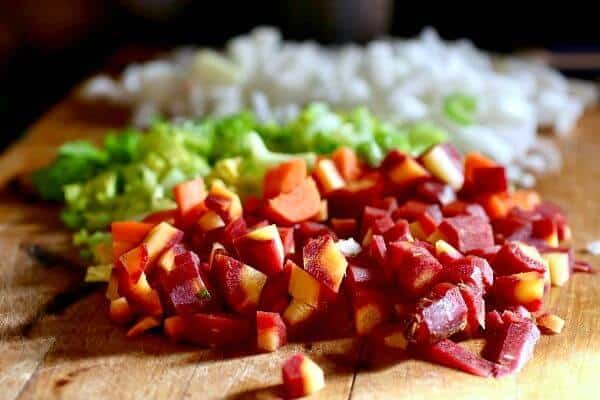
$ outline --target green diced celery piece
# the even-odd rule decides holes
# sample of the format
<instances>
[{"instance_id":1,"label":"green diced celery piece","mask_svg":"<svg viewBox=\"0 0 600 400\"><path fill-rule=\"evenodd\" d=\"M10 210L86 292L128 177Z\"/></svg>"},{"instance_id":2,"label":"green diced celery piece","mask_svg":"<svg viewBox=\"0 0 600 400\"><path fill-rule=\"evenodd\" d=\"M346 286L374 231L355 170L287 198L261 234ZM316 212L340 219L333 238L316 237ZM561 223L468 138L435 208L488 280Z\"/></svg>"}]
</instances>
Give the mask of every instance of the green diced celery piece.
<instances>
[{"instance_id":1,"label":"green diced celery piece","mask_svg":"<svg viewBox=\"0 0 600 400\"><path fill-rule=\"evenodd\" d=\"M473 123L477 109L477 101L475 97L464 93L455 93L445 97L443 104L443 110L446 117L457 124L464 125L469 125Z\"/></svg>"}]
</instances>

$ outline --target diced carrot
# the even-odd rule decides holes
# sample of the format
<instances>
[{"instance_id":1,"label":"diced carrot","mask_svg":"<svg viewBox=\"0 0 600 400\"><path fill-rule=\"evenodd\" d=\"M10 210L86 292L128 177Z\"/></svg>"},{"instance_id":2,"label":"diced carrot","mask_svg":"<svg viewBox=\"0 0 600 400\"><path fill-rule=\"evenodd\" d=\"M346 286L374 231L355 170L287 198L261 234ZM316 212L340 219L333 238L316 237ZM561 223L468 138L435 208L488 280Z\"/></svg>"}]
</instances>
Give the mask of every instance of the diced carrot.
<instances>
[{"instance_id":1,"label":"diced carrot","mask_svg":"<svg viewBox=\"0 0 600 400\"><path fill-rule=\"evenodd\" d=\"M151 223L132 221L118 221L111 224L111 231L113 239L113 242L128 242L137 244L143 240L149 232L156 224Z\"/></svg>"},{"instance_id":2,"label":"diced carrot","mask_svg":"<svg viewBox=\"0 0 600 400\"><path fill-rule=\"evenodd\" d=\"M163 325L164 323L164 331L167 336L173 341L179 341L183 336L185 329L185 320L180 316L176 315L165 319Z\"/></svg>"},{"instance_id":3,"label":"diced carrot","mask_svg":"<svg viewBox=\"0 0 600 400\"><path fill-rule=\"evenodd\" d=\"M307 220L319 212L321 205L321 198L316 184L312 178L306 178L289 193L281 193L276 197L268 201L267 208L267 212L270 217L277 222L282 224L287 225Z\"/></svg>"},{"instance_id":4,"label":"diced carrot","mask_svg":"<svg viewBox=\"0 0 600 400\"><path fill-rule=\"evenodd\" d=\"M497 194L483 195L478 198L478 201L483 207L490 218L491 219L503 218L507 216L508 213L513 206L511 199L506 193L499 193Z\"/></svg>"},{"instance_id":5,"label":"diced carrot","mask_svg":"<svg viewBox=\"0 0 600 400\"><path fill-rule=\"evenodd\" d=\"M135 247L140 243L138 242L116 241L112 241L112 253L113 261L116 262L119 258L119 257Z\"/></svg>"},{"instance_id":6,"label":"diced carrot","mask_svg":"<svg viewBox=\"0 0 600 400\"><path fill-rule=\"evenodd\" d=\"M515 190L511 195L511 199L513 206L518 207L526 211L532 211L542 202L538 193L532 190Z\"/></svg>"},{"instance_id":7,"label":"diced carrot","mask_svg":"<svg viewBox=\"0 0 600 400\"><path fill-rule=\"evenodd\" d=\"M264 183L263 194L265 198L272 198L282 193L288 193L301 184L307 175L307 166L305 160L297 158L281 164L268 170L264 178Z\"/></svg>"},{"instance_id":8,"label":"diced carrot","mask_svg":"<svg viewBox=\"0 0 600 400\"><path fill-rule=\"evenodd\" d=\"M155 212L146 216L142 221L146 223L157 224L161 222L166 222L174 225L175 220L178 210L176 209L170 209L168 210L163 210Z\"/></svg>"},{"instance_id":9,"label":"diced carrot","mask_svg":"<svg viewBox=\"0 0 600 400\"><path fill-rule=\"evenodd\" d=\"M465 181L469 182L473 180L473 171L475 168L486 167L492 167L497 165L494 161L477 152L469 152L465 157Z\"/></svg>"},{"instance_id":10,"label":"diced carrot","mask_svg":"<svg viewBox=\"0 0 600 400\"><path fill-rule=\"evenodd\" d=\"M360 176L361 172L361 168L359 159L356 154L353 150L347 147L341 147L336 150L331 156L332 159L343 178L347 181L355 180Z\"/></svg>"},{"instance_id":11,"label":"diced carrot","mask_svg":"<svg viewBox=\"0 0 600 400\"><path fill-rule=\"evenodd\" d=\"M136 337L153 328L157 327L161 325L161 320L154 317L148 316L142 318L137 322L136 322L134 326L129 329L126 335L129 339L130 338Z\"/></svg>"},{"instance_id":12,"label":"diced carrot","mask_svg":"<svg viewBox=\"0 0 600 400\"><path fill-rule=\"evenodd\" d=\"M202 178L198 178L196 179L180 183L173 188L174 197L179 209L181 215L185 215L204 200L207 194L204 182Z\"/></svg>"}]
</instances>

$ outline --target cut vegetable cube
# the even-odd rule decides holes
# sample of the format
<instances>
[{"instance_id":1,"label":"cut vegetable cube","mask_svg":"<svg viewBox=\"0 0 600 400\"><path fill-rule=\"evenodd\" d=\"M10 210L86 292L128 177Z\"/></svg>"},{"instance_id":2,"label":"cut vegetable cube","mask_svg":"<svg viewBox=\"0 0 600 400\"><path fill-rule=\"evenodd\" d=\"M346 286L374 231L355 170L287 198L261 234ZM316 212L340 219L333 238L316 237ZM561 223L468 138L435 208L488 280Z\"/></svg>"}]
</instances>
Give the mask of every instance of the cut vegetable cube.
<instances>
[{"instance_id":1,"label":"cut vegetable cube","mask_svg":"<svg viewBox=\"0 0 600 400\"><path fill-rule=\"evenodd\" d=\"M283 265L285 253L280 233L275 225L269 225L251 231L234 239L234 246L242 261L255 267L268 276L278 273L283 269Z\"/></svg>"},{"instance_id":2,"label":"cut vegetable cube","mask_svg":"<svg viewBox=\"0 0 600 400\"><path fill-rule=\"evenodd\" d=\"M388 262L390 266L395 272L396 279L399 286L404 292L407 297L416 298L426 294L431 288L436 283L441 279L444 269L442 265L426 248L410 242L399 241L390 243L388 254Z\"/></svg>"},{"instance_id":3,"label":"cut vegetable cube","mask_svg":"<svg viewBox=\"0 0 600 400\"><path fill-rule=\"evenodd\" d=\"M145 244L141 244L124 254L119 258L119 263L127 272L132 282L137 282L142 274L145 271L149 264L149 257L147 248Z\"/></svg>"},{"instance_id":4,"label":"cut vegetable cube","mask_svg":"<svg viewBox=\"0 0 600 400\"><path fill-rule=\"evenodd\" d=\"M175 315L177 316L172 316L165 319L163 323L163 327L165 335L173 342L177 342L181 340L184 336L185 332L185 321L183 317Z\"/></svg>"},{"instance_id":5,"label":"cut vegetable cube","mask_svg":"<svg viewBox=\"0 0 600 400\"><path fill-rule=\"evenodd\" d=\"M463 330L467 323L467 314L468 310L458 287L450 284L438 284L429 296L420 300L417 304L416 312L412 319L408 334L409 339L418 343L431 343L451 336Z\"/></svg>"},{"instance_id":6,"label":"cut vegetable cube","mask_svg":"<svg viewBox=\"0 0 600 400\"><path fill-rule=\"evenodd\" d=\"M456 343L448 339L444 339L436 343L423 348L423 355L428 359L436 363L453 368L458 369L476 376L487 377L492 376L497 370L497 366L493 363L473 353Z\"/></svg>"},{"instance_id":7,"label":"cut vegetable cube","mask_svg":"<svg viewBox=\"0 0 600 400\"><path fill-rule=\"evenodd\" d=\"M147 249L149 263L152 264L157 257L165 250L178 243L183 237L184 233L165 222L162 222L154 227L148 234L144 240L144 243Z\"/></svg>"},{"instance_id":8,"label":"cut vegetable cube","mask_svg":"<svg viewBox=\"0 0 600 400\"><path fill-rule=\"evenodd\" d=\"M114 322L118 324L124 324L129 322L133 317L134 312L130 306L129 303L125 297L120 297L115 299L110 302L109 311L109 318Z\"/></svg>"},{"instance_id":9,"label":"cut vegetable cube","mask_svg":"<svg viewBox=\"0 0 600 400\"><path fill-rule=\"evenodd\" d=\"M184 216L190 212L195 207L204 201L207 195L205 184L202 178L198 178L190 181L183 182L174 186L173 191L174 197L181 215Z\"/></svg>"},{"instance_id":10,"label":"cut vegetable cube","mask_svg":"<svg viewBox=\"0 0 600 400\"><path fill-rule=\"evenodd\" d=\"M489 339L485 350L488 358L500 364L503 367L496 370L494 375L499 377L520 371L533 355L534 348L540 337L540 331L531 320L520 317L516 317L516 319L509 321L505 321L503 328L491 337Z\"/></svg>"},{"instance_id":11,"label":"cut vegetable cube","mask_svg":"<svg viewBox=\"0 0 600 400\"><path fill-rule=\"evenodd\" d=\"M445 143L434 146L425 152L420 158L423 164L428 171L437 178L446 183L455 190L461 189L464 181L464 178L461 158L457 150L449 144Z\"/></svg>"},{"instance_id":12,"label":"cut vegetable cube","mask_svg":"<svg viewBox=\"0 0 600 400\"><path fill-rule=\"evenodd\" d=\"M544 275L537 272L525 272L517 274L501 276L497 277L494 282L494 293L496 298L501 302L508 305L522 305L530 311L536 311L540 309L542 305L542 301L544 293Z\"/></svg>"},{"instance_id":13,"label":"cut vegetable cube","mask_svg":"<svg viewBox=\"0 0 600 400\"><path fill-rule=\"evenodd\" d=\"M249 321L226 315L197 313L184 317L185 321L185 326L184 339L188 342L204 346L217 347L240 345L246 344L251 335L252 329Z\"/></svg>"},{"instance_id":14,"label":"cut vegetable cube","mask_svg":"<svg viewBox=\"0 0 600 400\"><path fill-rule=\"evenodd\" d=\"M137 322L134 326L129 329L126 335L129 339L140 335L153 328L160 326L161 322L160 319L153 317L144 317Z\"/></svg>"},{"instance_id":15,"label":"cut vegetable cube","mask_svg":"<svg viewBox=\"0 0 600 400\"><path fill-rule=\"evenodd\" d=\"M346 259L335 244L333 237L326 235L315 239L310 240L303 248L303 268L320 282L336 293L338 292L340 285L345 274L348 263Z\"/></svg>"},{"instance_id":16,"label":"cut vegetable cube","mask_svg":"<svg viewBox=\"0 0 600 400\"><path fill-rule=\"evenodd\" d=\"M322 369L308 357L300 354L297 354L285 361L282 368L283 382L286 394L290 398L296 398L306 396L314 393L320 390L325 386L324 375Z\"/></svg>"},{"instance_id":17,"label":"cut vegetable cube","mask_svg":"<svg viewBox=\"0 0 600 400\"><path fill-rule=\"evenodd\" d=\"M244 314L254 313L258 305L262 290L267 280L267 276L261 272L231 257L217 253L214 260L214 264L211 270L219 284L221 292L224 296L227 303L232 309L239 313Z\"/></svg>"},{"instance_id":18,"label":"cut vegetable cube","mask_svg":"<svg viewBox=\"0 0 600 400\"><path fill-rule=\"evenodd\" d=\"M260 350L271 352L275 351L282 346L286 344L287 337L286 332L286 327L280 315L276 313L257 311L256 315L257 337L257 348Z\"/></svg>"},{"instance_id":19,"label":"cut vegetable cube","mask_svg":"<svg viewBox=\"0 0 600 400\"><path fill-rule=\"evenodd\" d=\"M545 314L538 317L536 321L538 327L543 333L548 334L560 334L564 326L565 322L563 319L554 314Z\"/></svg>"},{"instance_id":20,"label":"cut vegetable cube","mask_svg":"<svg viewBox=\"0 0 600 400\"><path fill-rule=\"evenodd\" d=\"M483 218L475 216L456 216L458 217L445 218L437 228L445 240L459 251L464 253L474 249L490 247L494 245L493 231L491 225Z\"/></svg>"},{"instance_id":21,"label":"cut vegetable cube","mask_svg":"<svg viewBox=\"0 0 600 400\"><path fill-rule=\"evenodd\" d=\"M345 186L344 178L342 177L333 161L328 159L320 159L317 163L314 169L313 174L317 183L321 190L321 193L325 196L332 192Z\"/></svg>"},{"instance_id":22,"label":"cut vegetable cube","mask_svg":"<svg viewBox=\"0 0 600 400\"><path fill-rule=\"evenodd\" d=\"M302 159L298 158L280 164L277 166L269 169L266 173L264 179L263 192L264 198L272 198L277 196L282 193L289 193L302 183L307 176L307 167L306 162Z\"/></svg>"},{"instance_id":23,"label":"cut vegetable cube","mask_svg":"<svg viewBox=\"0 0 600 400\"><path fill-rule=\"evenodd\" d=\"M268 201L267 208L267 214L276 222L283 225L289 225L310 219L313 216L318 212L321 206L321 197L313 178L307 178L287 193L282 193Z\"/></svg>"}]
</instances>

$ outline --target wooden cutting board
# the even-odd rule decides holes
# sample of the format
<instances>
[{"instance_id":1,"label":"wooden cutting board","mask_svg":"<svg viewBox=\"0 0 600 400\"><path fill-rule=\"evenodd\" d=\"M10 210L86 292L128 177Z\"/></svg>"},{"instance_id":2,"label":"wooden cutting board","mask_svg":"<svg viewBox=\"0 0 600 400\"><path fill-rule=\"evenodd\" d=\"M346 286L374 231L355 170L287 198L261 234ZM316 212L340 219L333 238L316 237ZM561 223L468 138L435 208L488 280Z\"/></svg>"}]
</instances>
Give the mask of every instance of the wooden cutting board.
<instances>
[{"instance_id":1,"label":"wooden cutting board","mask_svg":"<svg viewBox=\"0 0 600 400\"><path fill-rule=\"evenodd\" d=\"M82 272L65 260L51 260L45 268L28 254L33 242L56 250L69 249L69 237L60 227L53 207L21 198L7 189L0 196L0 393L0 399L83 399L109 398L114 399L160 399L275 398L279 396L280 366L283 360L294 352L304 351L324 368L327 387L312 398L322 399L435 399L596 398L600 383L597 377L600 366L600 275L578 274L564 288L552 289L547 308L566 319L566 328L560 336L542 338L536 349L534 358L519 375L498 380L478 378L453 370L414 360L368 368L358 365L356 356L360 345L356 339L289 345L274 354L238 354L171 344L158 335L127 341L122 329L110 324L106 317L106 303L100 290L77 287ZM559 142L565 158L563 172L540 179L538 188L544 196L562 205L569 211L575 239L576 255L600 268L600 258L581 254L585 243L600 237L600 111L600 107L586 113L573 134ZM124 123L120 116L107 123L106 116L116 114L80 108L71 98L55 107L29 130L28 134L0 157L0 186L17 175L42 165L52 158L57 145L66 140L81 137L99 139L106 129Z\"/></svg>"}]
</instances>

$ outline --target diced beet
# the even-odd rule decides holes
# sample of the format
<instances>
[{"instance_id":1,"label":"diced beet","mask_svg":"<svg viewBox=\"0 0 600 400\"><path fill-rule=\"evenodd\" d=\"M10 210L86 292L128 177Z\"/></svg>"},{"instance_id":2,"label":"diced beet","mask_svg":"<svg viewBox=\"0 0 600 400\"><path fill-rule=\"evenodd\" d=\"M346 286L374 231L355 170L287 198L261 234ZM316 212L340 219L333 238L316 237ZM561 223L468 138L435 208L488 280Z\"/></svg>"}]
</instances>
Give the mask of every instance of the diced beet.
<instances>
[{"instance_id":1,"label":"diced beet","mask_svg":"<svg viewBox=\"0 0 600 400\"><path fill-rule=\"evenodd\" d=\"M182 315L190 314L205 311L214 307L215 303L214 292L212 294L209 286L202 278L199 270L200 262L198 256L189 250L183 253L175 256L174 267L164 278L164 289L173 308L177 314Z\"/></svg>"},{"instance_id":2,"label":"diced beet","mask_svg":"<svg viewBox=\"0 0 600 400\"><path fill-rule=\"evenodd\" d=\"M532 221L532 237L542 239L548 244L554 245L558 245L558 229L556 220L552 217L541 217L543 218L536 219Z\"/></svg>"},{"instance_id":3,"label":"diced beet","mask_svg":"<svg viewBox=\"0 0 600 400\"><path fill-rule=\"evenodd\" d=\"M493 334L488 340L485 351L487 357L505 367L494 374L498 377L520 371L533 355L534 348L540 337L540 332L535 323L530 320L523 318L518 318L517 320L506 322L502 329Z\"/></svg>"},{"instance_id":4,"label":"diced beet","mask_svg":"<svg viewBox=\"0 0 600 400\"><path fill-rule=\"evenodd\" d=\"M438 213L439 209L436 205L433 209L437 211L430 213L429 211L423 213L418 216L413 224L418 224L417 232L414 232L414 236L418 238L425 239L430 236L434 232L441 221L441 213L442 212ZM422 237L418 236L422 235Z\"/></svg>"},{"instance_id":5,"label":"diced beet","mask_svg":"<svg viewBox=\"0 0 600 400\"><path fill-rule=\"evenodd\" d=\"M405 219L411 222L418 220L423 214L429 214L429 215L433 221L440 222L443 216L440 207L436 204L428 204L417 201L410 200L405 203L397 209L392 213L392 217L396 220L400 218Z\"/></svg>"},{"instance_id":6,"label":"diced beet","mask_svg":"<svg viewBox=\"0 0 600 400\"><path fill-rule=\"evenodd\" d=\"M347 280L345 280L339 293L332 298L319 305L320 308L319 313L319 332L314 332L319 339L327 339L352 336L355 330L354 321L352 301L349 286Z\"/></svg>"},{"instance_id":7,"label":"diced beet","mask_svg":"<svg viewBox=\"0 0 600 400\"><path fill-rule=\"evenodd\" d=\"M391 312L391 308L386 295L379 289L373 289L361 288L352 292L352 302L354 313L354 321L356 332L360 337L371 333L377 326L388 322L389 317Z\"/></svg>"},{"instance_id":8,"label":"diced beet","mask_svg":"<svg viewBox=\"0 0 600 400\"><path fill-rule=\"evenodd\" d=\"M494 277L492 268L484 258L473 256L467 256L451 263L446 270L448 281L454 283L464 283L482 288L484 292L493 286Z\"/></svg>"},{"instance_id":9,"label":"diced beet","mask_svg":"<svg viewBox=\"0 0 600 400\"><path fill-rule=\"evenodd\" d=\"M454 261L449 264L445 271L445 279L449 282L456 284L461 283L483 289L484 285L483 283L482 270L475 264L480 260L486 263L488 262L480 258L476 258L472 257L465 257Z\"/></svg>"},{"instance_id":10,"label":"diced beet","mask_svg":"<svg viewBox=\"0 0 600 400\"><path fill-rule=\"evenodd\" d=\"M449 185L434 181L425 181L417 184L416 189L416 193L420 200L429 203L436 203L442 205L448 204L456 200L456 195L453 189Z\"/></svg>"},{"instance_id":11,"label":"diced beet","mask_svg":"<svg viewBox=\"0 0 600 400\"><path fill-rule=\"evenodd\" d=\"M386 281L382 268L368 268L351 265L348 269L346 275L346 281L350 288L354 291L360 288L378 288L384 286Z\"/></svg>"},{"instance_id":12,"label":"diced beet","mask_svg":"<svg viewBox=\"0 0 600 400\"><path fill-rule=\"evenodd\" d=\"M275 275L268 277L261 293L259 304L259 310L265 311L282 313L288 305L290 300L288 292L288 288L291 274L291 267L288 261L284 266L284 270Z\"/></svg>"},{"instance_id":13,"label":"diced beet","mask_svg":"<svg viewBox=\"0 0 600 400\"><path fill-rule=\"evenodd\" d=\"M373 236L369 245L369 254L372 259L376 262L379 267L383 267L386 265L387 251L387 247L385 243L384 238L380 235L373 235Z\"/></svg>"},{"instance_id":14,"label":"diced beet","mask_svg":"<svg viewBox=\"0 0 600 400\"><path fill-rule=\"evenodd\" d=\"M364 208L362 215L362 226L363 234L367 229L371 228L372 224L377 220L389 216L389 211L381 209L370 206Z\"/></svg>"},{"instance_id":15,"label":"diced beet","mask_svg":"<svg viewBox=\"0 0 600 400\"><path fill-rule=\"evenodd\" d=\"M490 265L493 265L496 256L501 247L500 245L495 245L489 247L470 250L467 254L470 255L480 257L486 259Z\"/></svg>"},{"instance_id":16,"label":"diced beet","mask_svg":"<svg viewBox=\"0 0 600 400\"><path fill-rule=\"evenodd\" d=\"M477 216L487 220L485 221L489 220L488 216L484 209L481 205L474 203L468 203L460 200L456 200L456 201L442 206L443 217L454 217L462 215L469 216Z\"/></svg>"},{"instance_id":17,"label":"diced beet","mask_svg":"<svg viewBox=\"0 0 600 400\"><path fill-rule=\"evenodd\" d=\"M493 310L486 313L485 317L485 321L486 333L489 333L497 331L503 328L504 322L500 313L496 310Z\"/></svg>"},{"instance_id":18,"label":"diced beet","mask_svg":"<svg viewBox=\"0 0 600 400\"><path fill-rule=\"evenodd\" d=\"M557 228L557 232L559 241L567 241L571 239L571 232L565 212L558 206L552 203L548 202L543 202L536 207L535 212L542 217L546 218L550 218L554 220L556 224Z\"/></svg>"},{"instance_id":19,"label":"diced beet","mask_svg":"<svg viewBox=\"0 0 600 400\"><path fill-rule=\"evenodd\" d=\"M370 205L372 206L381 209L385 210L389 213L393 212L394 210L398 208L398 203L396 198L391 196L387 196L385 197L377 200Z\"/></svg>"},{"instance_id":20,"label":"diced beet","mask_svg":"<svg viewBox=\"0 0 600 400\"><path fill-rule=\"evenodd\" d=\"M534 271L544 273L546 268L539 257L535 255L527 254L527 247L517 242L508 242L502 246L496 255L493 265L494 270L497 275L506 275Z\"/></svg>"},{"instance_id":21,"label":"diced beet","mask_svg":"<svg viewBox=\"0 0 600 400\"><path fill-rule=\"evenodd\" d=\"M223 220L227 221L229 218L229 211L232 201L233 200L229 197L213 193L209 193L204 201L205 205L208 209L213 211L217 213Z\"/></svg>"},{"instance_id":22,"label":"diced beet","mask_svg":"<svg viewBox=\"0 0 600 400\"><path fill-rule=\"evenodd\" d=\"M533 318L531 313L528 309L521 305L513 305L509 306L504 310L502 315L506 318L512 319L512 315L516 315L524 318L529 319Z\"/></svg>"},{"instance_id":23,"label":"diced beet","mask_svg":"<svg viewBox=\"0 0 600 400\"><path fill-rule=\"evenodd\" d=\"M257 311L256 314L257 342L257 346L260 350L267 351L275 351L280 347L286 344L287 340L287 330L284 322L279 313Z\"/></svg>"},{"instance_id":24,"label":"diced beet","mask_svg":"<svg viewBox=\"0 0 600 400\"><path fill-rule=\"evenodd\" d=\"M250 338L252 329L249 321L229 316L230 315L196 313L191 315L185 316L185 324L184 339L192 343L210 347L215 346L220 347L238 345L242 344Z\"/></svg>"},{"instance_id":25,"label":"diced beet","mask_svg":"<svg viewBox=\"0 0 600 400\"><path fill-rule=\"evenodd\" d=\"M383 234L393 227L394 223L390 216L386 215L385 217L377 219L371 224L372 234Z\"/></svg>"},{"instance_id":26,"label":"diced beet","mask_svg":"<svg viewBox=\"0 0 600 400\"><path fill-rule=\"evenodd\" d=\"M458 287L450 284L441 284L436 286L428 297L423 299L418 302L414 319L409 328L409 339L418 343L428 343L449 337L461 331L465 328L467 321L467 314L468 310Z\"/></svg>"},{"instance_id":27,"label":"diced beet","mask_svg":"<svg viewBox=\"0 0 600 400\"><path fill-rule=\"evenodd\" d=\"M226 303L232 310L240 314L254 314L258 306L260 295L267 279L266 275L234 258L220 254L216 254L211 272Z\"/></svg>"},{"instance_id":28,"label":"diced beet","mask_svg":"<svg viewBox=\"0 0 600 400\"><path fill-rule=\"evenodd\" d=\"M281 239L284 251L284 255L287 256L291 254L295 253L294 227L277 227Z\"/></svg>"},{"instance_id":29,"label":"diced beet","mask_svg":"<svg viewBox=\"0 0 600 400\"><path fill-rule=\"evenodd\" d=\"M594 271L590 263L584 261L578 260L577 259L574 263L573 268L573 272L590 273L594 273Z\"/></svg>"},{"instance_id":30,"label":"diced beet","mask_svg":"<svg viewBox=\"0 0 600 400\"><path fill-rule=\"evenodd\" d=\"M411 298L415 298L426 294L435 283L437 283L442 276L444 268L438 260L424 247L408 242L394 242L389 244L388 261L390 267L395 273L399 287L403 290L403 294Z\"/></svg>"},{"instance_id":31,"label":"diced beet","mask_svg":"<svg viewBox=\"0 0 600 400\"><path fill-rule=\"evenodd\" d=\"M418 240L414 240L412 243L417 246L421 247L427 250L429 253L434 254L435 254L435 247L430 243L426 241Z\"/></svg>"},{"instance_id":32,"label":"diced beet","mask_svg":"<svg viewBox=\"0 0 600 400\"><path fill-rule=\"evenodd\" d=\"M317 222L310 221L306 221L301 223L294 226L295 233L294 239L296 244L297 249L302 249L307 242L311 239L321 236L326 235L331 235L332 231L325 225Z\"/></svg>"},{"instance_id":33,"label":"diced beet","mask_svg":"<svg viewBox=\"0 0 600 400\"><path fill-rule=\"evenodd\" d=\"M363 350L360 355L361 361L367 363L367 365L386 365L392 363L396 363L400 360L406 359L408 355L407 351L408 341L406 338L405 328L403 324L395 323L390 324L383 324L378 326L365 338Z\"/></svg>"},{"instance_id":34,"label":"diced beet","mask_svg":"<svg viewBox=\"0 0 600 400\"><path fill-rule=\"evenodd\" d=\"M413 238L410 232L410 227L408 223L405 219L398 219L392 227L385 232L383 236L386 242L401 241L409 241Z\"/></svg>"},{"instance_id":35,"label":"diced beet","mask_svg":"<svg viewBox=\"0 0 600 400\"><path fill-rule=\"evenodd\" d=\"M463 332L469 337L474 337L478 332L480 327L484 329L486 321L485 316L485 303L482 290L480 288L461 285L459 286L461 295L467 307L467 323Z\"/></svg>"},{"instance_id":36,"label":"diced beet","mask_svg":"<svg viewBox=\"0 0 600 400\"><path fill-rule=\"evenodd\" d=\"M388 153L382 162L381 169L388 170L403 162L403 161L409 156L396 149L393 149Z\"/></svg>"},{"instance_id":37,"label":"diced beet","mask_svg":"<svg viewBox=\"0 0 600 400\"><path fill-rule=\"evenodd\" d=\"M325 385L324 380L323 373L319 366L307 357L301 354L297 354L286 360L282 367L283 386L286 398L297 398L310 395L319 390Z\"/></svg>"},{"instance_id":38,"label":"diced beet","mask_svg":"<svg viewBox=\"0 0 600 400\"><path fill-rule=\"evenodd\" d=\"M525 240L532 236L532 224L531 220L515 213L511 213L507 217L500 219L493 220L493 225L495 238L498 243L503 243L506 241L521 240Z\"/></svg>"},{"instance_id":39,"label":"diced beet","mask_svg":"<svg viewBox=\"0 0 600 400\"><path fill-rule=\"evenodd\" d=\"M248 230L256 230L263 227L267 226L271 224L269 220L264 218L262 219L254 220L253 219L252 224L247 225L249 226Z\"/></svg>"},{"instance_id":40,"label":"diced beet","mask_svg":"<svg viewBox=\"0 0 600 400\"><path fill-rule=\"evenodd\" d=\"M435 255L442 264L447 268L451 264L457 260L464 258L465 256L446 242L442 240L436 240L434 244Z\"/></svg>"},{"instance_id":41,"label":"diced beet","mask_svg":"<svg viewBox=\"0 0 600 400\"><path fill-rule=\"evenodd\" d=\"M491 166L487 167L482 167L474 168L472 172L472 184L470 188L474 193L472 194L495 193L505 192L508 187L508 180L505 167L500 166Z\"/></svg>"},{"instance_id":42,"label":"diced beet","mask_svg":"<svg viewBox=\"0 0 600 400\"><path fill-rule=\"evenodd\" d=\"M428 359L439 364L459 370L477 376L484 377L497 376L498 372L505 370L502 366L485 359L460 345L448 339L445 339L424 350L424 353Z\"/></svg>"},{"instance_id":43,"label":"diced beet","mask_svg":"<svg viewBox=\"0 0 600 400\"><path fill-rule=\"evenodd\" d=\"M233 246L233 240L243 235L249 231L247 227L246 222L242 216L228 223L225 227L223 233L226 243L229 247Z\"/></svg>"},{"instance_id":44,"label":"diced beet","mask_svg":"<svg viewBox=\"0 0 600 400\"><path fill-rule=\"evenodd\" d=\"M501 304L505 306L515 306L522 305L530 311L537 311L541 309L545 287L544 278L544 274L535 271L509 275L495 277L493 290L494 298Z\"/></svg>"},{"instance_id":45,"label":"diced beet","mask_svg":"<svg viewBox=\"0 0 600 400\"><path fill-rule=\"evenodd\" d=\"M436 343L422 348L423 356L429 360L438 364L457 369L477 376L488 377L493 375L497 368L495 364L473 353L456 343L448 339L444 339Z\"/></svg>"},{"instance_id":46,"label":"diced beet","mask_svg":"<svg viewBox=\"0 0 600 400\"><path fill-rule=\"evenodd\" d=\"M244 201L243 206L244 214L247 215L257 213L262 206L263 204L262 199L261 199L256 196L254 196L250 195L252 196L247 196Z\"/></svg>"},{"instance_id":47,"label":"diced beet","mask_svg":"<svg viewBox=\"0 0 600 400\"><path fill-rule=\"evenodd\" d=\"M327 198L330 212L332 217L343 218L357 218L362 215L365 206L372 204L376 201L381 198L383 191L383 184L380 176L373 176L363 178L359 180L347 183L345 187L332 192Z\"/></svg>"},{"instance_id":48,"label":"diced beet","mask_svg":"<svg viewBox=\"0 0 600 400\"><path fill-rule=\"evenodd\" d=\"M438 227L439 230L449 243L458 250L464 253L477 248L486 248L494 245L494 239L491 225L487 221L480 217L474 216L456 216L458 217L445 218Z\"/></svg>"},{"instance_id":49,"label":"diced beet","mask_svg":"<svg viewBox=\"0 0 600 400\"><path fill-rule=\"evenodd\" d=\"M357 223L356 219L352 218L332 218L330 221L333 230L338 237L344 239L352 237L356 234L357 230Z\"/></svg>"}]
</instances>

